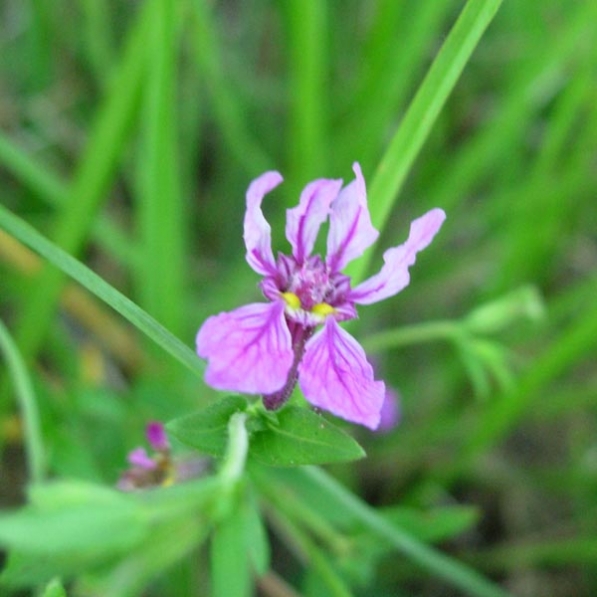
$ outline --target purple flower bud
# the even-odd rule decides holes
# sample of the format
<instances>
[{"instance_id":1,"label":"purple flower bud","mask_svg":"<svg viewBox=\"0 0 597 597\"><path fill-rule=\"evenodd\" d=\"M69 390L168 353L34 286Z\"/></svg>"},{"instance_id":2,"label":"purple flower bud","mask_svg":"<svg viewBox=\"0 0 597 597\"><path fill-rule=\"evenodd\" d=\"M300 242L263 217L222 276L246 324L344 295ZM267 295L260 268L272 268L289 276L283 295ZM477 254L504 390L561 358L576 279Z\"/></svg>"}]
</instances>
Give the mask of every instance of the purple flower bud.
<instances>
[{"instance_id":1,"label":"purple flower bud","mask_svg":"<svg viewBox=\"0 0 597 597\"><path fill-rule=\"evenodd\" d=\"M170 446L163 424L156 421L154 421L147 424L146 429L146 436L153 449L157 451L167 451Z\"/></svg>"}]
</instances>

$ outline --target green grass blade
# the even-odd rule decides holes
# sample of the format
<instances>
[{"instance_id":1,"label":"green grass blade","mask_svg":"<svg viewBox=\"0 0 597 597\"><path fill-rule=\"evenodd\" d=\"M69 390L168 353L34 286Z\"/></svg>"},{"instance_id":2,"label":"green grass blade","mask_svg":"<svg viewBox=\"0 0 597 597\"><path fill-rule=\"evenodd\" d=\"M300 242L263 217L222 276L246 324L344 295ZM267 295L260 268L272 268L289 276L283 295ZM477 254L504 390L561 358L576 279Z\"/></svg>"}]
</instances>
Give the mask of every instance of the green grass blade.
<instances>
[{"instance_id":1,"label":"green grass blade","mask_svg":"<svg viewBox=\"0 0 597 597\"><path fill-rule=\"evenodd\" d=\"M321 469L314 467L305 467L291 471L299 478L304 475L307 484L316 484L320 491L321 499L330 504L335 504L339 512L345 511L346 515L359 521L371 532L387 541L403 554L434 575L459 588L466 594L478 597L505 597L509 594L504 591L467 566L445 555L417 540L394 525L389 524L388 520L378 515L376 511L345 488Z\"/></svg>"},{"instance_id":2,"label":"green grass blade","mask_svg":"<svg viewBox=\"0 0 597 597\"><path fill-rule=\"evenodd\" d=\"M59 177L35 161L22 149L0 131L0 164L28 189L42 202L52 207L57 208L63 207L68 200L68 187ZM139 261L139 253L122 231L109 219L101 214L93 224L93 238L120 262L130 267L136 265Z\"/></svg>"},{"instance_id":3,"label":"green grass blade","mask_svg":"<svg viewBox=\"0 0 597 597\"><path fill-rule=\"evenodd\" d=\"M289 71L290 126L288 147L289 151L289 170L293 179L302 181L326 174L326 167L327 97L326 83L327 67L327 2L323 0L292 0L286 4Z\"/></svg>"},{"instance_id":4,"label":"green grass blade","mask_svg":"<svg viewBox=\"0 0 597 597\"><path fill-rule=\"evenodd\" d=\"M381 230L387 221L396 198L416 157L428 136L444 104L481 37L498 10L502 0L469 0L447 38L412 102L396 134L377 168L369 190L369 204L373 223ZM362 259L352 267L351 273L357 281L362 279L369 266L369 259Z\"/></svg>"},{"instance_id":5,"label":"green grass blade","mask_svg":"<svg viewBox=\"0 0 597 597\"><path fill-rule=\"evenodd\" d=\"M25 443L30 479L33 483L42 481L46 472L46 462L42 436L39 412L37 406L37 402L33 387L25 365L16 345L4 323L0 319L0 348L4 353L7 366L12 378L24 423Z\"/></svg>"},{"instance_id":6,"label":"green grass blade","mask_svg":"<svg viewBox=\"0 0 597 597\"><path fill-rule=\"evenodd\" d=\"M142 77L146 61L146 49L148 10L152 5L148 4L143 7L135 27L130 35L124 58L117 74L113 80L110 92L98 114L84 155L78 168L65 207L57 221L53 237L56 243L70 253L77 254L86 240L102 200L106 200L106 191L114 174L127 137L136 114ZM46 267L32 283L39 288L43 288L45 292L31 292L27 296L16 332L16 337L26 362L33 358L41 343L57 304L64 278L60 271Z\"/></svg>"},{"instance_id":7,"label":"green grass blade","mask_svg":"<svg viewBox=\"0 0 597 597\"><path fill-rule=\"evenodd\" d=\"M135 211L144 257L137 270L139 286L139 299L142 306L175 334L180 334L184 315L186 270L185 261L186 229L185 206L182 199L178 161L178 138L176 104L177 76L176 66L179 44L176 6L169 0L154 0L154 8L151 17L147 62L151 67L146 70L145 83L143 131L143 148L139 155L140 192Z\"/></svg>"},{"instance_id":8,"label":"green grass blade","mask_svg":"<svg viewBox=\"0 0 597 597\"><path fill-rule=\"evenodd\" d=\"M429 60L429 53L437 42L447 14L453 10L452 2L423 2L417 3L384 0L378 4L374 22L362 55L363 71L349 119L343 126L336 145L344 165L358 159L365 173L374 167L384 148L387 138L387 130L397 121L418 78Z\"/></svg>"},{"instance_id":9,"label":"green grass blade","mask_svg":"<svg viewBox=\"0 0 597 597\"><path fill-rule=\"evenodd\" d=\"M62 272L76 281L109 305L176 359L197 375L202 376L205 368L194 352L190 349L147 313L88 268L37 232L27 223L0 205L0 227L43 257Z\"/></svg>"},{"instance_id":10,"label":"green grass blade","mask_svg":"<svg viewBox=\"0 0 597 597\"><path fill-rule=\"evenodd\" d=\"M113 46L111 36L111 22L112 18L110 4L101 0L79 0L83 14L84 19L83 23L86 41L85 48L88 54L88 59L97 81L101 84L106 83L111 73L113 53Z\"/></svg>"},{"instance_id":11,"label":"green grass blade","mask_svg":"<svg viewBox=\"0 0 597 597\"><path fill-rule=\"evenodd\" d=\"M38 165L0 130L0 164L44 202L54 207L60 206L64 201L67 194L67 187L60 179Z\"/></svg>"},{"instance_id":12,"label":"green grass blade","mask_svg":"<svg viewBox=\"0 0 597 597\"><path fill-rule=\"evenodd\" d=\"M245 108L236 90L231 87L222 55L220 37L215 24L211 3L206 0L198 0L191 3L192 42L195 50L194 55L202 74L206 80L206 88L210 94L217 123L230 152L249 175L254 176L272 168L274 162L259 143L251 134L248 126Z\"/></svg>"}]
</instances>

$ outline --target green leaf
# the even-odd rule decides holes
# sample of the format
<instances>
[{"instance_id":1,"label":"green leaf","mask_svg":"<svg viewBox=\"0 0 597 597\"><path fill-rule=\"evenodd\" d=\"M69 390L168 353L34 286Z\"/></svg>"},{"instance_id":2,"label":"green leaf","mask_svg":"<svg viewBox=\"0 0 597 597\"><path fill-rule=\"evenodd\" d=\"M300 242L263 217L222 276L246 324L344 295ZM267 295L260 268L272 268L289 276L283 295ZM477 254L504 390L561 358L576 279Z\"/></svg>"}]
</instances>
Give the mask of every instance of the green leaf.
<instances>
[{"instance_id":1,"label":"green leaf","mask_svg":"<svg viewBox=\"0 0 597 597\"><path fill-rule=\"evenodd\" d=\"M220 457L224 455L227 443L227 432L229 419L236 412L243 411L247 406L247 401L239 396L228 396L214 403L208 407L198 412L175 419L166 425L166 430L183 443L203 453L213 456Z\"/></svg>"},{"instance_id":2,"label":"green leaf","mask_svg":"<svg viewBox=\"0 0 597 597\"><path fill-rule=\"evenodd\" d=\"M260 576L266 573L270 567L271 555L269 540L263 519L260 512L257 497L253 492L247 492L247 496L243 505L245 510L245 542L246 548L249 554L250 561L257 575Z\"/></svg>"},{"instance_id":3,"label":"green leaf","mask_svg":"<svg viewBox=\"0 0 597 597\"><path fill-rule=\"evenodd\" d=\"M320 464L355 460L365 456L364 450L355 440L340 429L322 417L304 408L289 406L279 412L276 418L265 418L265 430L254 433L251 439L249 456L262 463L276 466L297 466L309 464Z\"/></svg>"},{"instance_id":4,"label":"green leaf","mask_svg":"<svg viewBox=\"0 0 597 597\"><path fill-rule=\"evenodd\" d=\"M239 501L229 515L220 522L214 531L211 544L212 595L216 597L249 597L251 590L249 556L246 546L246 520L243 504Z\"/></svg>"},{"instance_id":5,"label":"green leaf","mask_svg":"<svg viewBox=\"0 0 597 597\"><path fill-rule=\"evenodd\" d=\"M90 503L73 505L50 511L40 511L29 508L0 517L0 543L5 547L33 553L45 554L64 553L122 553L142 539L147 530L143 520L137 515L137 508L130 502L124 500L111 503Z\"/></svg>"}]
</instances>

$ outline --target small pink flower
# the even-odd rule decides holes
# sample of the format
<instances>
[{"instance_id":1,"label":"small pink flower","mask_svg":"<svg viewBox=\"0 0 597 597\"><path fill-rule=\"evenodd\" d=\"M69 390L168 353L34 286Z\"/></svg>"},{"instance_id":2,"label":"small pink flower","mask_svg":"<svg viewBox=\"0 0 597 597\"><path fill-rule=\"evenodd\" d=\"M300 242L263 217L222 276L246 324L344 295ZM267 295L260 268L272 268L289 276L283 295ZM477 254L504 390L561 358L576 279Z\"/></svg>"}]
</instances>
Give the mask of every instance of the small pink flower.
<instances>
[{"instance_id":1,"label":"small pink flower","mask_svg":"<svg viewBox=\"0 0 597 597\"><path fill-rule=\"evenodd\" d=\"M200 329L197 338L197 355L208 360L205 382L221 390L263 395L265 408L276 409L288 399L297 381L306 399L312 404L345 419L374 429L378 426L385 395L385 384L374 379L373 370L360 344L337 324L357 317L356 304L371 304L396 294L410 283L408 267L414 264L417 252L428 246L446 218L444 212L436 208L411 223L409 236L405 243L384 252L384 265L380 272L352 289L349 277L340 271L374 243L379 233L372 225L368 209L365 184L359 164L353 166L356 179L342 189L342 180L319 179L308 184L302 192L298 206L287 211L286 236L292 248L291 255L279 254L275 260L271 246L271 230L261 211L262 198L283 180L278 172L267 172L255 180L248 189L244 228L247 261L254 271L263 276L260 286L268 303L253 303L209 318ZM320 226L328 219L327 258L312 254Z\"/></svg>"}]
</instances>

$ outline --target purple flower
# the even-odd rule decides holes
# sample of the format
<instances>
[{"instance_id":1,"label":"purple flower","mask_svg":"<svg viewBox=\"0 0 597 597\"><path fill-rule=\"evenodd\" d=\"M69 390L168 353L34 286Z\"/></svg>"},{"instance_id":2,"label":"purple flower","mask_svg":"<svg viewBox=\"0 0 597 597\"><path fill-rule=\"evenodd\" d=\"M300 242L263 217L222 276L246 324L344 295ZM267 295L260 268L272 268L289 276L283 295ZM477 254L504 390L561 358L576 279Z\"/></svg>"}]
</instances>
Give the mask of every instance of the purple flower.
<instances>
[{"instance_id":1,"label":"purple flower","mask_svg":"<svg viewBox=\"0 0 597 597\"><path fill-rule=\"evenodd\" d=\"M261 211L262 198L283 180L278 172L267 172L252 182L248 190L244 227L246 258L251 268L264 277L259 286L269 302L251 304L209 318L200 329L197 338L197 355L208 360L205 381L216 389L262 395L266 409L277 409L288 399L297 381L305 397L312 405L329 411L338 416L374 429L378 426L385 395L385 384L374 379L373 370L360 344L337 324L357 317L356 304L371 304L396 294L409 284L409 266L414 265L417 252L428 246L446 218L442 209L434 209L411 223L409 237L405 243L384 252L384 265L380 272L352 289L349 277L340 271L374 243L379 233L372 225L368 209L365 184L359 164L352 166L357 178L342 189L342 180L319 179L308 184L301 194L299 205L287 211L286 236L292 248L291 255L280 254L275 259L271 247L271 230ZM327 258L312 254L319 228L329 218Z\"/></svg>"}]
</instances>

